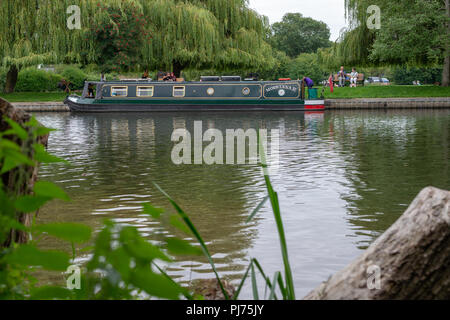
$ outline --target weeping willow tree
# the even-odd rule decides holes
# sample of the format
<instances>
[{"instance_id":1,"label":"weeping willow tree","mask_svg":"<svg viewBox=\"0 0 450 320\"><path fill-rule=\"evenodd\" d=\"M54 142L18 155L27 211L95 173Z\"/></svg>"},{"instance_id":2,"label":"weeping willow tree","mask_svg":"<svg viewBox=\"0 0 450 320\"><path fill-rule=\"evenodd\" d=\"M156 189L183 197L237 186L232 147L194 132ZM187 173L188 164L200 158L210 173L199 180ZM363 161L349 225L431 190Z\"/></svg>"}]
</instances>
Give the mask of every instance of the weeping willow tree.
<instances>
[{"instance_id":1,"label":"weeping willow tree","mask_svg":"<svg viewBox=\"0 0 450 320\"><path fill-rule=\"evenodd\" d=\"M125 2L134 4L145 18L147 32L151 32L152 38L144 42L138 55L143 61L135 67L160 68L172 69L178 76L183 68L249 69L267 69L273 67L272 49L265 41L268 24L265 19L249 8L247 0L128 0ZM13 92L20 68L43 63L79 63L83 64L98 63L101 57L97 37L91 35L90 26L105 23L105 16L101 11L102 4L121 9L124 4L124 0L108 0L100 2L92 0L24 0L19 3L13 0L0 0L0 48L1 66L8 69L5 92ZM74 4L80 8L81 29L71 29L66 25L71 13L66 10ZM118 22L110 17L110 24L114 26Z\"/></svg>"},{"instance_id":2,"label":"weeping willow tree","mask_svg":"<svg viewBox=\"0 0 450 320\"><path fill-rule=\"evenodd\" d=\"M450 9L449 0L404 0L400 1L382 0L345 0L346 13L349 24L347 31L343 33L339 40L330 52L323 52L322 59L331 63L369 65L367 64L378 65L383 64L421 66L428 66L443 65L442 85L449 86L450 64ZM374 4L381 9L381 27L377 29L368 29L367 22L373 13L368 8Z\"/></svg>"},{"instance_id":3,"label":"weeping willow tree","mask_svg":"<svg viewBox=\"0 0 450 320\"><path fill-rule=\"evenodd\" d=\"M89 16L95 15L97 8L96 2L88 0L23 0L19 2L14 0L0 0L0 65L8 70L5 88L5 92L9 93L14 91L18 73L22 68L43 63L79 63L95 61L96 53L92 41L86 41L84 35L85 31L81 29L68 29L67 21L71 14L66 12L70 5L78 5L81 10L81 25L87 25Z\"/></svg>"},{"instance_id":4,"label":"weeping willow tree","mask_svg":"<svg viewBox=\"0 0 450 320\"><path fill-rule=\"evenodd\" d=\"M152 29L152 41L146 43L144 50L144 60L148 67L155 69L159 68L172 69L177 77L184 68L249 69L270 68L274 64L271 47L264 41L267 28L267 21L252 10L247 7L247 1L243 0L140 0L144 12L144 16L149 19Z\"/></svg>"}]
</instances>

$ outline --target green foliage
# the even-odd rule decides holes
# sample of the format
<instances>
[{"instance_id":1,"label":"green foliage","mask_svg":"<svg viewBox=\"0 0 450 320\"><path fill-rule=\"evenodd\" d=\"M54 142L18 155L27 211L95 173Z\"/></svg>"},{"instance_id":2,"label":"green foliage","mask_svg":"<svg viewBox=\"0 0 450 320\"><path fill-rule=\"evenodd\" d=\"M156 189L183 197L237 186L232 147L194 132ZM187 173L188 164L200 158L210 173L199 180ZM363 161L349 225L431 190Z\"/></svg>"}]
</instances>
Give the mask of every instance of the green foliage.
<instances>
[{"instance_id":1,"label":"green foliage","mask_svg":"<svg viewBox=\"0 0 450 320\"><path fill-rule=\"evenodd\" d=\"M91 33L86 40L93 37L98 54L100 69L104 72L128 70L137 64L142 62L142 48L144 45L144 41L148 41L152 38L151 33L148 29L148 23L142 12L142 8L133 1L122 1L119 6L113 3L103 4L99 3L100 17L99 22L91 27Z\"/></svg>"},{"instance_id":2,"label":"green foliage","mask_svg":"<svg viewBox=\"0 0 450 320\"><path fill-rule=\"evenodd\" d=\"M446 54L449 34L445 22L449 20L446 16L444 0L436 0L396 1L384 0L346 0L346 8L350 23L349 30L342 35L339 44L335 46L334 55L339 57L341 64L350 63L359 63L363 64L370 63L380 64L384 63L421 65L439 63ZM378 30L369 30L365 24L369 16L366 11L369 5L378 5L381 10L381 23L382 27Z\"/></svg>"},{"instance_id":3,"label":"green foliage","mask_svg":"<svg viewBox=\"0 0 450 320\"><path fill-rule=\"evenodd\" d=\"M68 67L67 67L62 71L61 76L66 80L71 82L71 88L77 90L81 89L84 87L84 83L87 78L87 76L81 69L74 67L70 66Z\"/></svg>"},{"instance_id":4,"label":"green foliage","mask_svg":"<svg viewBox=\"0 0 450 320\"><path fill-rule=\"evenodd\" d=\"M441 81L442 77L442 68L415 68L399 67L394 70L393 76L393 80L396 84L403 85L411 85L415 81L419 80L421 84L433 84Z\"/></svg>"},{"instance_id":5,"label":"green foliage","mask_svg":"<svg viewBox=\"0 0 450 320\"><path fill-rule=\"evenodd\" d=\"M265 70L260 71L260 78L266 80L277 80L280 78L287 78L290 72L289 67L291 60L283 51L273 50L273 57L275 61L274 65L271 69Z\"/></svg>"},{"instance_id":6,"label":"green foliage","mask_svg":"<svg viewBox=\"0 0 450 320\"><path fill-rule=\"evenodd\" d=\"M145 15L150 20L153 34L152 41L144 45L144 62L152 69L171 69L176 68L180 70L187 68L207 69L212 68L219 70L270 68L273 63L271 55L271 47L264 41L267 29L267 22L253 10L249 9L247 1L241 0L218 1L214 0L199 1L195 0L184 1L170 0L160 0L152 1L140 0Z\"/></svg>"},{"instance_id":7,"label":"green foliage","mask_svg":"<svg viewBox=\"0 0 450 320\"><path fill-rule=\"evenodd\" d=\"M275 67L269 70L260 73L260 77L265 80L277 80L281 78L301 79L305 76L309 77L317 84L326 78L326 71L322 68L318 58L318 53L304 53L299 55L293 59L289 58L284 52L278 51L274 51L274 57L276 61Z\"/></svg>"},{"instance_id":8,"label":"green foliage","mask_svg":"<svg viewBox=\"0 0 450 320\"><path fill-rule=\"evenodd\" d=\"M302 53L315 53L319 48L328 47L331 45L330 39L330 29L326 24L308 17L304 17L299 13L288 13L284 15L282 22L273 23L272 28L273 35L270 39L270 42L277 50L285 52L289 56L293 58Z\"/></svg>"},{"instance_id":9,"label":"green foliage","mask_svg":"<svg viewBox=\"0 0 450 320\"><path fill-rule=\"evenodd\" d=\"M6 76L7 70L4 68L0 67L0 92L3 92L4 90L4 89L6 82Z\"/></svg>"},{"instance_id":10,"label":"green foliage","mask_svg":"<svg viewBox=\"0 0 450 320\"><path fill-rule=\"evenodd\" d=\"M318 61L318 57L316 53L305 53L301 54L290 62L288 70L289 70L289 77L293 79L302 79L305 75L313 80L315 84L319 84L319 82L327 78L326 73L320 66Z\"/></svg>"},{"instance_id":11,"label":"green foliage","mask_svg":"<svg viewBox=\"0 0 450 320\"><path fill-rule=\"evenodd\" d=\"M35 92L54 91L58 91L58 84L61 80L62 76L54 73L36 69L37 68L27 68L29 69L24 69L19 72L18 79L16 87L16 91L21 92Z\"/></svg>"}]
</instances>

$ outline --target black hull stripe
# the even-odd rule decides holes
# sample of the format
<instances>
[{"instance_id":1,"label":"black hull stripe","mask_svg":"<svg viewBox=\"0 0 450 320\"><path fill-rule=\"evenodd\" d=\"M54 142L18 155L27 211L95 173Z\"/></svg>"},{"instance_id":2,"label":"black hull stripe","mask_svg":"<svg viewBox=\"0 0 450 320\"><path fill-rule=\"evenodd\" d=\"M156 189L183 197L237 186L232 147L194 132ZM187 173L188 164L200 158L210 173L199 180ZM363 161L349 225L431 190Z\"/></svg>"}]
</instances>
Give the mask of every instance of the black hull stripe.
<instances>
[{"instance_id":1,"label":"black hull stripe","mask_svg":"<svg viewBox=\"0 0 450 320\"><path fill-rule=\"evenodd\" d=\"M94 104L87 105L75 103L71 101L64 102L69 106L70 110L76 112L149 112L192 111L316 111L322 111L324 110L323 106L318 105L317 108L310 108L315 106L311 106L307 109L305 109L305 105L301 104L293 105L263 105L259 104L249 105L241 105L241 106L233 104L227 105L151 105L119 104L121 105L113 104L104 105Z\"/></svg>"}]
</instances>

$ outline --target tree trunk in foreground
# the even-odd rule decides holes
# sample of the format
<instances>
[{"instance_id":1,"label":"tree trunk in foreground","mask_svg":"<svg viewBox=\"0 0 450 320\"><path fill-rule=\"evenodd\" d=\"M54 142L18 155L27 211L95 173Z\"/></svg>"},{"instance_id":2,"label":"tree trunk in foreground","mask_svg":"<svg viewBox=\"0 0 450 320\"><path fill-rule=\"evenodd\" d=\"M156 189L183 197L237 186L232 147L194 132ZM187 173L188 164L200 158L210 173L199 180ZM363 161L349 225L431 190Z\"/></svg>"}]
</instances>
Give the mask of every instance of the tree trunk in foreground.
<instances>
[{"instance_id":1,"label":"tree trunk in foreground","mask_svg":"<svg viewBox=\"0 0 450 320\"><path fill-rule=\"evenodd\" d=\"M450 192L431 187L427 187L421 191L402 216L359 257L346 267L307 295L304 299L322 300L359 299L450 299ZM380 287L369 289L375 285L373 266L378 266L380 271Z\"/></svg>"},{"instance_id":2,"label":"tree trunk in foreground","mask_svg":"<svg viewBox=\"0 0 450 320\"><path fill-rule=\"evenodd\" d=\"M18 70L15 66L11 66L8 72L7 73L6 77L5 90L4 88L5 93L12 93L14 92L18 77Z\"/></svg>"},{"instance_id":3,"label":"tree trunk in foreground","mask_svg":"<svg viewBox=\"0 0 450 320\"><path fill-rule=\"evenodd\" d=\"M20 166L0 176L6 189L6 192L10 194L20 195L31 194L35 181L36 183L38 172L38 166L34 167L26 166ZM26 130L30 130L22 124L30 120L31 116L23 111L16 109L8 102L0 97L0 132L3 132L9 128L9 124L3 120L3 115L13 120L23 127ZM19 243L24 243L28 241L28 233L16 230L11 230L8 238L6 242L0 245L5 247L10 246L12 242ZM30 145L30 150L33 143L40 143L47 147L48 135L37 138L37 141L32 141L30 138L29 141L22 141L15 136L6 136L4 137L16 143L20 146L26 143ZM19 212L16 212L16 217L18 221L26 226L30 226L32 221L32 215ZM16 184L20 177L25 177L24 182L21 186ZM27 155L32 159L32 154Z\"/></svg>"}]
</instances>

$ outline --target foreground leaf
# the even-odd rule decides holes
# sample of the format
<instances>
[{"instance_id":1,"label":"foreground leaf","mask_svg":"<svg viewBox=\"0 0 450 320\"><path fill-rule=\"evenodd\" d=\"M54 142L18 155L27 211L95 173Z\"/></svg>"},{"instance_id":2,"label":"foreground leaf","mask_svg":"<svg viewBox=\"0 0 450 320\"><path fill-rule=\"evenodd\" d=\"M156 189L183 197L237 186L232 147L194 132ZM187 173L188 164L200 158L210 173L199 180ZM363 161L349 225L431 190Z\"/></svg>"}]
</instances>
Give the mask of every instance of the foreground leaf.
<instances>
[{"instance_id":1,"label":"foreground leaf","mask_svg":"<svg viewBox=\"0 0 450 320\"><path fill-rule=\"evenodd\" d=\"M69 257L66 253L58 251L42 251L38 249L32 245L21 245L9 255L6 259L9 263L26 267L41 267L47 270L64 271L68 268L69 264Z\"/></svg>"},{"instance_id":2,"label":"foreground leaf","mask_svg":"<svg viewBox=\"0 0 450 320\"><path fill-rule=\"evenodd\" d=\"M49 224L45 224L39 225L34 228L37 232L46 233L50 235L58 238L64 240L75 243L83 243L89 241L91 237L92 230L89 226L81 224L71 223L51 223Z\"/></svg>"},{"instance_id":3,"label":"foreground leaf","mask_svg":"<svg viewBox=\"0 0 450 320\"><path fill-rule=\"evenodd\" d=\"M70 201L69 197L61 188L50 182L44 181L36 181L35 185L33 190L36 195L41 196L60 199L66 201Z\"/></svg>"}]
</instances>

